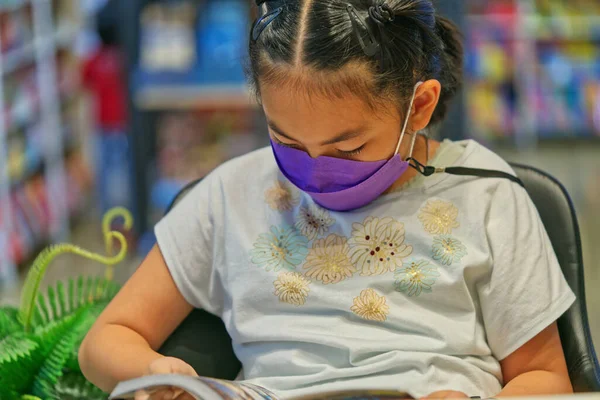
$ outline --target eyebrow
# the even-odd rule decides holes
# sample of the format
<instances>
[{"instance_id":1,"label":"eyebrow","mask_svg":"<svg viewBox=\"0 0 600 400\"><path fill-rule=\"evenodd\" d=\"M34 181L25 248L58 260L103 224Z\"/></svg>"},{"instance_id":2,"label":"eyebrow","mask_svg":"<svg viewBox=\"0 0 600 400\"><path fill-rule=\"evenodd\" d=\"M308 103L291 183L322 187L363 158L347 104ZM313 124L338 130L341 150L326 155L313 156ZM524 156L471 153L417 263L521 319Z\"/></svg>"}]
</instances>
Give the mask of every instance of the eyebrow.
<instances>
[{"instance_id":1,"label":"eyebrow","mask_svg":"<svg viewBox=\"0 0 600 400\"><path fill-rule=\"evenodd\" d=\"M321 145L330 145L346 141L357 137L361 135L364 129L363 128L359 129L349 130L343 132L339 134L335 137L322 143ZM298 140L294 138L287 134L281 129L272 121L269 120L268 123L269 127L280 136L292 141L299 142Z\"/></svg>"}]
</instances>

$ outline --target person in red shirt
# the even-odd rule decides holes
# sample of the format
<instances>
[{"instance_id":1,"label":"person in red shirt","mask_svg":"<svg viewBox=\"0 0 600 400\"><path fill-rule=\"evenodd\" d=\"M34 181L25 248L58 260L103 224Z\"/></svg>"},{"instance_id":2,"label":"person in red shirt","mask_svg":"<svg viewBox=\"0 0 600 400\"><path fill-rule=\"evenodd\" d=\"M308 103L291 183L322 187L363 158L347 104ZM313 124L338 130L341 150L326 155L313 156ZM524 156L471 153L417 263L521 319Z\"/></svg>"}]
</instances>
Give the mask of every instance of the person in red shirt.
<instances>
[{"instance_id":1,"label":"person in red shirt","mask_svg":"<svg viewBox=\"0 0 600 400\"><path fill-rule=\"evenodd\" d=\"M118 45L117 26L113 18L107 18L106 14L111 12L107 5L98 18L98 33L102 44L98 48L84 64L83 73L83 82L94 98L97 136L96 154L97 158L97 185L101 211L105 212L109 209L116 206L128 207L130 202L129 189L129 148L126 130L127 126L127 96L122 52Z\"/></svg>"}]
</instances>

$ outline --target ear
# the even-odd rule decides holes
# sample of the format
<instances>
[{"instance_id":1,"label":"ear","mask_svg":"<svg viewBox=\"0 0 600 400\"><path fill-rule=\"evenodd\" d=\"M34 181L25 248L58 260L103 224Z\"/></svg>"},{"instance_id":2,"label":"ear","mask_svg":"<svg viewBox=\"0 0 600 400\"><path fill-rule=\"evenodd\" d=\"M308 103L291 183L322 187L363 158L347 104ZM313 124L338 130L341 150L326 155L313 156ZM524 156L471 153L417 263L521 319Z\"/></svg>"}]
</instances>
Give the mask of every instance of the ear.
<instances>
[{"instance_id":1,"label":"ear","mask_svg":"<svg viewBox=\"0 0 600 400\"><path fill-rule=\"evenodd\" d=\"M441 85L439 81L433 79L425 82L417 89L411 117L411 127L413 132L417 132L426 128L429 124L439 101L441 92Z\"/></svg>"}]
</instances>

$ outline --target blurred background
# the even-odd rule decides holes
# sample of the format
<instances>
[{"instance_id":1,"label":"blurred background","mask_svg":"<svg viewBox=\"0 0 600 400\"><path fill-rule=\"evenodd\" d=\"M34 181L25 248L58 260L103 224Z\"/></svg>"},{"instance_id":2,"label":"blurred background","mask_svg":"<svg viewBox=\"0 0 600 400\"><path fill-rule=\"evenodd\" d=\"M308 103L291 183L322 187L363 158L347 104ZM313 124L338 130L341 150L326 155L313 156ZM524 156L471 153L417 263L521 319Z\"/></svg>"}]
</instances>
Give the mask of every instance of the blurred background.
<instances>
[{"instance_id":1,"label":"blurred background","mask_svg":"<svg viewBox=\"0 0 600 400\"><path fill-rule=\"evenodd\" d=\"M225 160L269 144L261 109L252 101L244 81L244 64L249 27L254 18L251 0L0 0L0 250L0 303L17 303L23 275L37 253L50 243L69 241L102 253L101 214L112 206L126 206L134 213L135 227L129 238L133 246L129 262L118 270L117 279L125 280L154 243L152 228L176 193L189 181L202 177ZM438 10L462 26L467 50L464 91L456 102L446 124L435 135L456 140L475 139L492 148L508 160L533 165L557 177L567 188L576 206L582 230L589 311L596 344L600 343L600 252L594 240L600 238L600 1L590 0L438 0ZM66 255L51 267L45 283L81 273L100 274L103 268Z\"/></svg>"}]
</instances>

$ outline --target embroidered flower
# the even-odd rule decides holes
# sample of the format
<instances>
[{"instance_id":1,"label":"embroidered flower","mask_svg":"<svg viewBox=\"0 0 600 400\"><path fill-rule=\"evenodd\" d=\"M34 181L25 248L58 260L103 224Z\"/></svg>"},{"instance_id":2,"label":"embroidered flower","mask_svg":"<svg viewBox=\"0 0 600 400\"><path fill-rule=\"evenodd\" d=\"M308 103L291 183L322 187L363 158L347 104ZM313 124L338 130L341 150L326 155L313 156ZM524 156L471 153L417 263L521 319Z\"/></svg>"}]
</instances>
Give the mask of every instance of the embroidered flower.
<instances>
[{"instance_id":1,"label":"embroidered flower","mask_svg":"<svg viewBox=\"0 0 600 400\"><path fill-rule=\"evenodd\" d=\"M431 201L428 201L421 211L418 218L421 221L426 232L433 235L447 234L451 234L453 229L458 228L460 225L457 219L459 211L452 203L439 200L435 200Z\"/></svg>"},{"instance_id":2,"label":"embroidered flower","mask_svg":"<svg viewBox=\"0 0 600 400\"><path fill-rule=\"evenodd\" d=\"M336 221L331 217L329 212L315 205L311 205L310 207L302 207L298 216L298 219L295 225L300 232L310 240L314 239L318 236L323 236Z\"/></svg>"},{"instance_id":3,"label":"embroidered flower","mask_svg":"<svg viewBox=\"0 0 600 400\"><path fill-rule=\"evenodd\" d=\"M361 276L379 275L394 271L403 265L403 259L411 254L413 249L412 246L405 244L405 232L403 224L391 218L380 219L375 217L369 217L362 224L356 223L353 226L352 236L349 240L351 262L361 271Z\"/></svg>"},{"instance_id":4,"label":"embroidered flower","mask_svg":"<svg viewBox=\"0 0 600 400\"><path fill-rule=\"evenodd\" d=\"M447 235L442 235L434 238L434 243L432 249L433 260L439 261L444 265L451 265L455 262L459 262L467 253L467 249L459 240Z\"/></svg>"},{"instance_id":5,"label":"embroidered flower","mask_svg":"<svg viewBox=\"0 0 600 400\"><path fill-rule=\"evenodd\" d=\"M289 227L282 227L280 228L272 226L269 233L261 234L250 253L251 257L251 262L256 265L266 268L267 271L278 271L284 268L289 270L293 270L303 262L308 252L308 240L303 236L298 233L296 229Z\"/></svg>"},{"instance_id":6,"label":"embroidered flower","mask_svg":"<svg viewBox=\"0 0 600 400\"><path fill-rule=\"evenodd\" d=\"M312 248L309 253L303 268L307 270L305 274L308 277L320 281L325 284L333 284L338 283L352 276L356 271L349 258L349 249L346 238L333 234L324 239L315 241Z\"/></svg>"},{"instance_id":7,"label":"embroidered flower","mask_svg":"<svg viewBox=\"0 0 600 400\"><path fill-rule=\"evenodd\" d=\"M275 295L278 296L281 302L292 304L298 306L304 305L310 289L309 287L310 281L297 272L287 272L285 273L280 273L278 279L274 282L275 290Z\"/></svg>"},{"instance_id":8,"label":"embroidered flower","mask_svg":"<svg viewBox=\"0 0 600 400\"><path fill-rule=\"evenodd\" d=\"M353 306L351 307L351 311L363 319L382 322L387 320L387 317L389 313L389 307L386 303L386 299L384 296L380 296L372 289L367 289L362 291L359 297L354 298Z\"/></svg>"},{"instance_id":9,"label":"embroidered flower","mask_svg":"<svg viewBox=\"0 0 600 400\"><path fill-rule=\"evenodd\" d=\"M413 261L404 269L396 271L395 275L396 281L396 290L405 293L409 296L418 296L423 292L431 293L432 288L440 274L436 266L431 264L425 260Z\"/></svg>"},{"instance_id":10,"label":"embroidered flower","mask_svg":"<svg viewBox=\"0 0 600 400\"><path fill-rule=\"evenodd\" d=\"M289 211L296 205L299 203L299 194L289 183L280 181L278 180L273 187L265 191L265 200L272 209L279 211Z\"/></svg>"}]
</instances>

